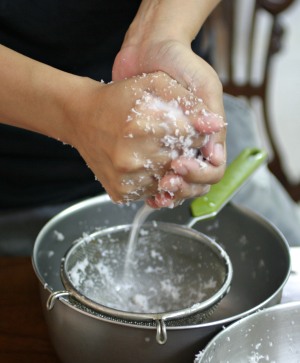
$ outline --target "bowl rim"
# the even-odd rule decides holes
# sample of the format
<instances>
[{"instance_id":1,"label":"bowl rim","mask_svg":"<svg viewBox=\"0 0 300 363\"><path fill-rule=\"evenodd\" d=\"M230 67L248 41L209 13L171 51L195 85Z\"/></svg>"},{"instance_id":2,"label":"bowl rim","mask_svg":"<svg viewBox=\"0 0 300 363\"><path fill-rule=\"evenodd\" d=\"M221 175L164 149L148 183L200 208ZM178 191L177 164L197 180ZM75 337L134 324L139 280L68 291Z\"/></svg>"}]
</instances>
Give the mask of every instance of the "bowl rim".
<instances>
[{"instance_id":1,"label":"bowl rim","mask_svg":"<svg viewBox=\"0 0 300 363\"><path fill-rule=\"evenodd\" d=\"M221 326L225 326L243 318L257 311L269 306L283 288L289 278L291 269L291 259L289 251L289 246L282 232L271 222L265 217L247 207L238 204L231 201L228 205L229 205L263 224L280 237L281 244L286 253L287 263L287 270L284 279L274 292L266 299L259 304L246 311L218 320L211 321L193 325L172 326L167 328L170 330L179 330L205 328L210 328L215 329ZM41 284L40 287L45 293L45 291L50 295L53 291L52 287L48 285L38 268L36 262L38 258L39 246L45 234L54 227L58 221L70 215L70 214L88 207L96 206L100 203L111 202L111 200L107 194L102 195L86 199L75 204L65 209L53 217L46 223L37 236L33 249L32 260L33 269L37 277ZM127 326L140 329L156 329L152 326L147 326L133 325L129 323L115 321L101 315L91 310L84 310L72 303L68 297L61 297L58 302L80 313L101 321Z\"/></svg>"},{"instance_id":2,"label":"bowl rim","mask_svg":"<svg viewBox=\"0 0 300 363\"><path fill-rule=\"evenodd\" d=\"M208 298L200 302L196 302L192 305L181 309L154 313L144 313L130 312L114 308L95 302L84 295L79 291L69 278L66 266L71 253L79 246L86 243L87 238L87 243L104 235L112 235L121 231L127 231L131 229L131 224L121 225L109 227L93 233L87 236L82 237L69 247L61 263L61 280L67 291L81 303L103 314L112 316L116 319L128 320L131 322L136 320L137 322L162 320L167 321L175 319L181 319L188 318L193 315L199 313L205 314L219 302L229 291L233 275L233 267L229 256L222 246L206 235L198 231L183 225L179 225L174 223L160 222L155 222L155 230L158 226L160 230L170 232L177 235L183 236L198 242L205 246L221 260L225 271L225 277L220 288L216 291ZM142 227L147 229L147 225L153 226L151 222Z\"/></svg>"}]
</instances>

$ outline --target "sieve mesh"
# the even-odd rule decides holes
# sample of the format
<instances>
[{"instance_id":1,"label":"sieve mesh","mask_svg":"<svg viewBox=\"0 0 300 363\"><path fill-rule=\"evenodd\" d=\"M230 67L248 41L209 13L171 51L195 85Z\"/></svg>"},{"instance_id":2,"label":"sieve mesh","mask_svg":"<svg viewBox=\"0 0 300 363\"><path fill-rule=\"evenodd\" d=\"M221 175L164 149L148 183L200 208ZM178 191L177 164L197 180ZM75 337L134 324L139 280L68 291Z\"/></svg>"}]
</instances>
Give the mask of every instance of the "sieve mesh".
<instances>
[{"instance_id":1,"label":"sieve mesh","mask_svg":"<svg viewBox=\"0 0 300 363\"><path fill-rule=\"evenodd\" d=\"M168 326L178 326L192 319L201 322L214 310L215 304L227 293L232 275L231 265L227 254L215 243L203 235L189 228L173 224L161 223L151 223L143 226L138 239L133 262L125 264L130 225L115 227L101 231L77 241L67 253L62 264L62 279L66 288L76 300L85 306L113 319L136 324L156 325L157 320L164 320Z\"/></svg>"}]
</instances>

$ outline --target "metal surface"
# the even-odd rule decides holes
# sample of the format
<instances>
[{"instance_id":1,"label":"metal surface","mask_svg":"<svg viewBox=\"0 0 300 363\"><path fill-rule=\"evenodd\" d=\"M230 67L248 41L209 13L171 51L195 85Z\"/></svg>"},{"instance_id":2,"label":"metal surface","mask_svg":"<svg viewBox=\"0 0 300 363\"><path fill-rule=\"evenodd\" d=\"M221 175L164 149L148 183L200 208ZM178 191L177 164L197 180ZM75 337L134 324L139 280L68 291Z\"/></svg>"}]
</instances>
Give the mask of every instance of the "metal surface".
<instances>
[{"instance_id":1,"label":"metal surface","mask_svg":"<svg viewBox=\"0 0 300 363\"><path fill-rule=\"evenodd\" d=\"M47 224L38 236L34 249L33 264L37 275L41 282L41 297L52 341L59 356L63 363L97 363L100 358L103 362L126 363L182 363L193 362L196 353L205 347L209 340L227 325L257 310L280 302L283 288L289 276L290 266L289 248L281 233L267 221L254 213L234 205L228 205L213 219L196 223L193 228L215 239L227 252L231 260L234 272L231 289L207 322L200 324L168 328L168 342L164 345L157 345L155 335L155 327L140 327L114 322L100 316L93 311L81 309L66 298L61 298L50 312L46 310L46 302L51 292L63 289L59 274L61 259L74 240L83 235L92 233L102 228L131 223L140 203L129 206L121 206L113 204L106 195L85 201L72 207L60 214ZM172 210L166 209L155 211L149 218L154 220L188 225L192 219L189 202Z\"/></svg>"},{"instance_id":2,"label":"metal surface","mask_svg":"<svg viewBox=\"0 0 300 363\"><path fill-rule=\"evenodd\" d=\"M208 345L195 361L195 363L246 363L253 362L300 363L300 302L292 302L294 303L283 304L260 311L240 320L217 335Z\"/></svg>"},{"instance_id":3,"label":"metal surface","mask_svg":"<svg viewBox=\"0 0 300 363\"><path fill-rule=\"evenodd\" d=\"M95 310L118 321L134 324L143 324L156 326L157 330L156 338L159 344L165 344L167 340L167 327L177 325L185 325L192 320L198 323L204 321L218 302L225 296L229 289L232 278L232 265L226 252L216 243L199 232L189 228L175 224L157 222L143 225L142 233L137 240L134 252L134 261L126 264L126 255L131 225L112 227L95 233L79 240L68 250L62 262L61 269L61 275L64 286L69 294L85 306ZM54 292L49 299L48 305L51 309L55 299L66 295L62 292Z\"/></svg>"}]
</instances>

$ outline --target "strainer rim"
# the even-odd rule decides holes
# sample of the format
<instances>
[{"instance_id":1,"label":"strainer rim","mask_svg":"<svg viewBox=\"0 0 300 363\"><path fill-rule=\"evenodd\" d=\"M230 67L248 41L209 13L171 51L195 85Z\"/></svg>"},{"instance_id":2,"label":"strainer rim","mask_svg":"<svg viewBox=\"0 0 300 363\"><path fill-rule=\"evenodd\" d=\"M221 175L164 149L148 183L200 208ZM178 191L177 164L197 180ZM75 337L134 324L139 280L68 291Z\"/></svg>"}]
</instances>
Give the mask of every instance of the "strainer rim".
<instances>
[{"instance_id":1,"label":"strainer rim","mask_svg":"<svg viewBox=\"0 0 300 363\"><path fill-rule=\"evenodd\" d=\"M221 287L209 298L193 305L182 309L164 312L152 313L131 312L109 307L100 303L96 302L84 295L77 289L69 278L68 273L65 268L65 263L70 253L79 245L100 236L104 234L113 233L122 230L129 230L132 225L128 224L119 225L97 230L91 234L82 237L74 241L65 253L61 261L60 272L61 279L66 291L82 305L92 309L99 313L110 316L115 319L125 320L133 322L135 321L142 322L163 320L164 321L187 318L197 313L204 314L221 300L229 291L231 285L233 274L233 269L231 261L228 254L222 246L211 238L204 234L188 226L167 222L158 222L154 222L161 227L174 229L183 233L192 235L196 239L210 248L214 252L218 251L218 257L222 258L226 269L224 281ZM153 222L145 224L143 227L152 224Z\"/></svg>"}]
</instances>

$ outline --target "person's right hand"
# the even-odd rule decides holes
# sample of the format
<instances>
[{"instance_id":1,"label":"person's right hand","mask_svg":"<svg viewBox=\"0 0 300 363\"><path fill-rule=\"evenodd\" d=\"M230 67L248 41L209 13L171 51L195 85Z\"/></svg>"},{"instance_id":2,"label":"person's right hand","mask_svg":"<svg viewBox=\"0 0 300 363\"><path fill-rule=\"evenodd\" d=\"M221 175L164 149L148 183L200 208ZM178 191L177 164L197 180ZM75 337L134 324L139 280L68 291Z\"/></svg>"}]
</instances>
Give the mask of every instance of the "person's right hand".
<instances>
[{"instance_id":1,"label":"person's right hand","mask_svg":"<svg viewBox=\"0 0 300 363\"><path fill-rule=\"evenodd\" d=\"M173 160L179 160L181 156L194 156L195 152L206 143L210 135L219 131L224 127L223 119L219 120L208 111L202 102L194 95L164 73L158 72L111 83L106 85L88 79L89 91L84 93L85 97L79 99L74 108L68 138L68 142L76 147L114 202L121 203L139 199L150 199L154 196L159 195L161 188L160 182L161 178L170 172L170 166ZM208 191L208 185L213 183L220 177L212 171L206 172L205 171L197 176L199 182L192 189L187 189L185 198L201 195ZM174 186L177 184L174 178Z\"/></svg>"}]
</instances>

